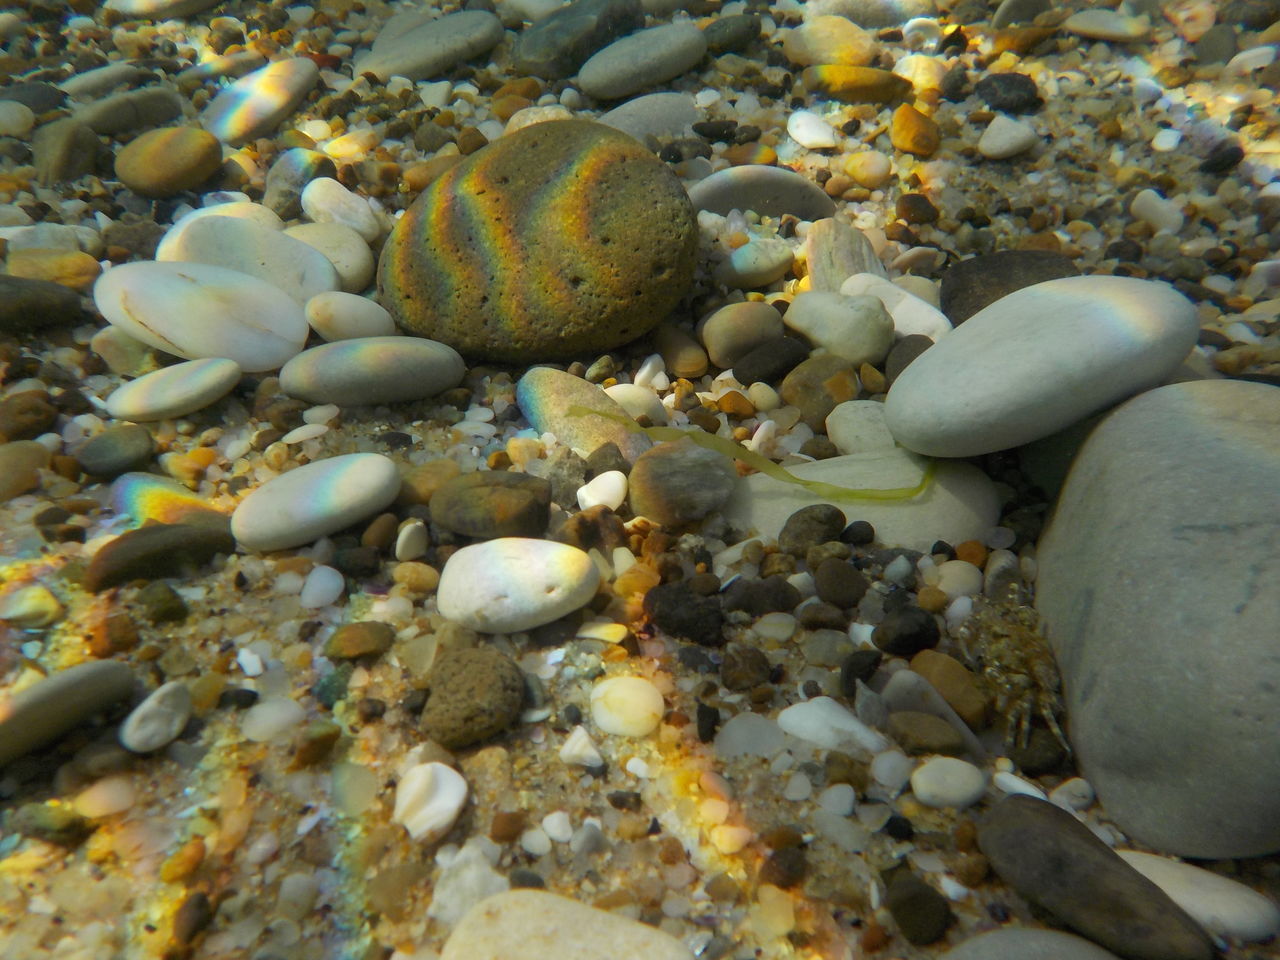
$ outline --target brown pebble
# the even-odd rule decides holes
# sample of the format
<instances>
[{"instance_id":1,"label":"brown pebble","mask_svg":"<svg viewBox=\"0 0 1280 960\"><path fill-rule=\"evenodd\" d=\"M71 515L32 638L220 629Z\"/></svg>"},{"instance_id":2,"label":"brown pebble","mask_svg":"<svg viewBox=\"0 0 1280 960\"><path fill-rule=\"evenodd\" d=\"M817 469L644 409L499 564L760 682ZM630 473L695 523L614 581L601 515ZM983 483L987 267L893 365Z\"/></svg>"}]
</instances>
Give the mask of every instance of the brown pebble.
<instances>
[{"instance_id":1,"label":"brown pebble","mask_svg":"<svg viewBox=\"0 0 1280 960\"><path fill-rule=\"evenodd\" d=\"M488 139L475 127L467 126L460 130L457 140L459 151L465 156L476 152L489 143Z\"/></svg>"},{"instance_id":2,"label":"brown pebble","mask_svg":"<svg viewBox=\"0 0 1280 960\"><path fill-rule=\"evenodd\" d=\"M495 102L506 96L517 96L533 102L542 95L543 89L542 83L535 77L522 77L505 82L493 92L492 98Z\"/></svg>"},{"instance_id":3,"label":"brown pebble","mask_svg":"<svg viewBox=\"0 0 1280 960\"><path fill-rule=\"evenodd\" d=\"M370 522L361 535L361 546L384 550L394 542L398 529L399 521L394 513L383 513Z\"/></svg>"},{"instance_id":4,"label":"brown pebble","mask_svg":"<svg viewBox=\"0 0 1280 960\"><path fill-rule=\"evenodd\" d=\"M504 123L519 111L533 105L533 101L520 95L510 94L499 97L495 96L491 102L491 109L497 118Z\"/></svg>"},{"instance_id":5,"label":"brown pebble","mask_svg":"<svg viewBox=\"0 0 1280 960\"><path fill-rule=\"evenodd\" d=\"M499 811L493 817L488 835L490 839L496 843L508 843L516 841L524 831L527 820L527 812L522 811Z\"/></svg>"},{"instance_id":6,"label":"brown pebble","mask_svg":"<svg viewBox=\"0 0 1280 960\"><path fill-rule=\"evenodd\" d=\"M403 172L403 180L411 192L420 192L441 175L464 159L461 154L444 154L419 163L413 164L405 168Z\"/></svg>"},{"instance_id":7,"label":"brown pebble","mask_svg":"<svg viewBox=\"0 0 1280 960\"><path fill-rule=\"evenodd\" d=\"M955 546L956 559L968 562L979 569L984 569L988 555L988 548L978 540L968 540L960 543Z\"/></svg>"},{"instance_id":8,"label":"brown pebble","mask_svg":"<svg viewBox=\"0 0 1280 960\"><path fill-rule=\"evenodd\" d=\"M767 883L785 890L801 885L807 873L807 860L803 847L793 846L774 852L761 866L758 878L760 883Z\"/></svg>"},{"instance_id":9,"label":"brown pebble","mask_svg":"<svg viewBox=\"0 0 1280 960\"><path fill-rule=\"evenodd\" d=\"M434 567L425 563L414 561L404 561L397 564L392 571L393 582L403 586L418 596L424 596L429 594L437 588L440 578L440 572Z\"/></svg>"},{"instance_id":10,"label":"brown pebble","mask_svg":"<svg viewBox=\"0 0 1280 960\"><path fill-rule=\"evenodd\" d=\"M206 854L206 846L202 837L196 836L187 841L164 861L160 869L160 879L167 883L179 882L194 873L203 862Z\"/></svg>"},{"instance_id":11,"label":"brown pebble","mask_svg":"<svg viewBox=\"0 0 1280 960\"><path fill-rule=\"evenodd\" d=\"M330 719L320 719L307 724L295 749L290 769L295 770L318 765L329 758L342 733L342 727Z\"/></svg>"},{"instance_id":12,"label":"brown pebble","mask_svg":"<svg viewBox=\"0 0 1280 960\"><path fill-rule=\"evenodd\" d=\"M746 165L775 165L778 159L776 152L769 146L758 143L745 143L734 145L726 148L722 156L731 166Z\"/></svg>"},{"instance_id":13,"label":"brown pebble","mask_svg":"<svg viewBox=\"0 0 1280 960\"><path fill-rule=\"evenodd\" d=\"M429 504L434 493L449 480L461 473L461 468L457 462L446 458L438 458L413 467L402 476L401 487L398 502L405 506Z\"/></svg>"},{"instance_id":14,"label":"brown pebble","mask_svg":"<svg viewBox=\"0 0 1280 960\"><path fill-rule=\"evenodd\" d=\"M978 887L986 880L990 873L990 864L986 857L980 853L972 853L957 857L950 865L952 873L958 881L967 887L972 888Z\"/></svg>"},{"instance_id":15,"label":"brown pebble","mask_svg":"<svg viewBox=\"0 0 1280 960\"><path fill-rule=\"evenodd\" d=\"M342 625L331 635L324 647L324 655L331 659L352 659L364 656L378 656L386 652L395 640L395 631L390 625L376 621L360 621Z\"/></svg>"},{"instance_id":16,"label":"brown pebble","mask_svg":"<svg viewBox=\"0 0 1280 960\"><path fill-rule=\"evenodd\" d=\"M934 121L909 104L903 103L895 110L890 125L890 139L895 149L921 157L930 157L937 151L941 143L941 132Z\"/></svg>"},{"instance_id":17,"label":"brown pebble","mask_svg":"<svg viewBox=\"0 0 1280 960\"><path fill-rule=\"evenodd\" d=\"M925 586L920 589L917 595L917 604L923 609L931 613L942 613L950 603L949 598L944 591L935 586Z\"/></svg>"},{"instance_id":18,"label":"brown pebble","mask_svg":"<svg viewBox=\"0 0 1280 960\"><path fill-rule=\"evenodd\" d=\"M863 389L866 393L874 395L886 392L888 385L883 373L869 363L863 363L858 370L858 376Z\"/></svg>"},{"instance_id":19,"label":"brown pebble","mask_svg":"<svg viewBox=\"0 0 1280 960\"><path fill-rule=\"evenodd\" d=\"M16 249L9 253L6 264L8 271L12 276L53 282L81 292L88 292L101 272L101 268L96 258L80 250L46 249Z\"/></svg>"},{"instance_id":20,"label":"brown pebble","mask_svg":"<svg viewBox=\"0 0 1280 960\"><path fill-rule=\"evenodd\" d=\"M741 418L749 417L755 415L755 407L743 394L735 390L729 390L716 400L716 404L719 411L731 416Z\"/></svg>"},{"instance_id":21,"label":"brown pebble","mask_svg":"<svg viewBox=\"0 0 1280 960\"><path fill-rule=\"evenodd\" d=\"M48 431L56 421L58 410L50 401L49 395L44 390L29 390L13 394L0 401L0 442L8 442L33 439Z\"/></svg>"},{"instance_id":22,"label":"brown pebble","mask_svg":"<svg viewBox=\"0 0 1280 960\"><path fill-rule=\"evenodd\" d=\"M198 891L189 895L175 912L173 922L173 939L180 946L189 946L198 935L206 929L213 920L214 910L206 894Z\"/></svg>"}]
</instances>

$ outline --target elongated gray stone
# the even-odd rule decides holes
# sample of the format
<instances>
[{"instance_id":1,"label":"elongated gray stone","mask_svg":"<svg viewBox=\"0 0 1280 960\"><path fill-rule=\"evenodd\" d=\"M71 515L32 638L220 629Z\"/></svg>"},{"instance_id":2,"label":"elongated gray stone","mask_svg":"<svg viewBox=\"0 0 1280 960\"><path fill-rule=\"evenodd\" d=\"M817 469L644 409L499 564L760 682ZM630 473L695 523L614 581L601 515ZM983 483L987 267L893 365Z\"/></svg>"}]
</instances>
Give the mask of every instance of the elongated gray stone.
<instances>
[{"instance_id":1,"label":"elongated gray stone","mask_svg":"<svg viewBox=\"0 0 1280 960\"><path fill-rule=\"evenodd\" d=\"M692 185L687 192L696 209L726 215L733 209L753 211L763 216L780 217L789 213L803 220L817 220L833 216L835 209L834 201L815 183L789 169L763 165L741 165L719 171Z\"/></svg>"},{"instance_id":2,"label":"elongated gray stone","mask_svg":"<svg viewBox=\"0 0 1280 960\"><path fill-rule=\"evenodd\" d=\"M398 14L386 23L375 40L369 53L357 60L355 74L372 73L384 81L395 75L417 80L438 76L460 63L489 51L503 38L503 28L500 20L491 13L481 10L468 10L432 19L428 7Z\"/></svg>"},{"instance_id":3,"label":"elongated gray stone","mask_svg":"<svg viewBox=\"0 0 1280 960\"><path fill-rule=\"evenodd\" d=\"M27 754L53 743L99 711L128 696L134 684L134 675L126 664L116 661L91 661L66 669L43 680L15 695L6 702L0 701L0 767Z\"/></svg>"}]
</instances>

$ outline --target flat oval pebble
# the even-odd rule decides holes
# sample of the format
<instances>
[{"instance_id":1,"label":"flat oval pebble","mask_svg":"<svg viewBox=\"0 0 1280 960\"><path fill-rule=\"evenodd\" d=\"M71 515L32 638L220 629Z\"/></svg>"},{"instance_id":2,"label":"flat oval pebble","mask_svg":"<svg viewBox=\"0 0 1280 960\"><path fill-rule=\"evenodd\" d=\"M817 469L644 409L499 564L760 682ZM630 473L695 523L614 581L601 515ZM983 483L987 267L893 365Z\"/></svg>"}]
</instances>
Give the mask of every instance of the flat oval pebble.
<instances>
[{"instance_id":1,"label":"flat oval pebble","mask_svg":"<svg viewBox=\"0 0 1280 960\"><path fill-rule=\"evenodd\" d=\"M951 757L939 756L927 761L913 771L910 780L913 793L918 801L928 807L963 809L977 802L986 792L987 776L983 770L966 761Z\"/></svg>"},{"instance_id":2,"label":"flat oval pebble","mask_svg":"<svg viewBox=\"0 0 1280 960\"><path fill-rule=\"evenodd\" d=\"M280 289L301 303L320 293L338 289L340 282L333 264L319 251L308 244L280 232L245 219L209 215L186 225L179 237L157 249L156 260L207 264L222 267L255 277Z\"/></svg>"},{"instance_id":3,"label":"flat oval pebble","mask_svg":"<svg viewBox=\"0 0 1280 960\"><path fill-rule=\"evenodd\" d=\"M309 329L300 303L279 288L247 274L207 264L141 261L117 266L105 272L93 287L94 302L105 318L131 336L155 348L186 359L222 357L236 361L246 373L277 369L302 349Z\"/></svg>"},{"instance_id":4,"label":"flat oval pebble","mask_svg":"<svg viewBox=\"0 0 1280 960\"><path fill-rule=\"evenodd\" d=\"M134 685L134 674L126 664L116 661L105 660L86 662L51 675L0 703L0 767L24 755L53 743L101 710L128 696Z\"/></svg>"},{"instance_id":5,"label":"flat oval pebble","mask_svg":"<svg viewBox=\"0 0 1280 960\"><path fill-rule=\"evenodd\" d=\"M600 387L581 378L549 367L535 367L524 374L517 383L516 400L521 411L538 433L550 433L584 458L606 443L615 443L626 460L632 462L653 445L649 438L637 430L628 430L626 424L632 422L629 414ZM589 413L577 414L575 408L603 412L608 416L594 416Z\"/></svg>"},{"instance_id":6,"label":"flat oval pebble","mask_svg":"<svg viewBox=\"0 0 1280 960\"><path fill-rule=\"evenodd\" d=\"M543 890L517 889L487 897L469 909L452 931L441 954L441 960L494 960L517 957L521 960L597 960L614 957L642 960L693 960L693 953L675 938L657 928L610 911L595 908Z\"/></svg>"},{"instance_id":7,"label":"flat oval pebble","mask_svg":"<svg viewBox=\"0 0 1280 960\"><path fill-rule=\"evenodd\" d=\"M283 119L293 113L302 100L315 85L320 75L318 65L308 57L297 57L273 62L241 78L222 90L200 113L201 125L219 139L233 146L270 134Z\"/></svg>"},{"instance_id":8,"label":"flat oval pebble","mask_svg":"<svg viewBox=\"0 0 1280 960\"><path fill-rule=\"evenodd\" d=\"M400 490L400 477L394 462L380 454L357 453L338 456L310 463L273 478L247 495L240 503L231 518L231 532L239 544L248 550L269 551L303 545L378 513L393 502Z\"/></svg>"},{"instance_id":9,"label":"flat oval pebble","mask_svg":"<svg viewBox=\"0 0 1280 960\"><path fill-rule=\"evenodd\" d=\"M1039 134L1029 122L1013 119L1001 114L996 114L982 134L978 143L978 149L981 154L989 159L1006 159L1025 152L1037 144L1040 140Z\"/></svg>"},{"instance_id":10,"label":"flat oval pebble","mask_svg":"<svg viewBox=\"0 0 1280 960\"><path fill-rule=\"evenodd\" d=\"M566 544L528 538L503 537L464 547L450 556L441 574L436 598L439 611L446 618L485 633L506 633L529 630L555 620L584 606L595 594L600 578L599 570L586 552Z\"/></svg>"},{"instance_id":11,"label":"flat oval pebble","mask_svg":"<svg viewBox=\"0 0 1280 960\"><path fill-rule=\"evenodd\" d=\"M617 676L600 681L593 687L590 697L592 717L597 726L607 734L631 737L646 737L656 729L665 711L663 696L653 683L641 677L629 676Z\"/></svg>"},{"instance_id":12,"label":"flat oval pebble","mask_svg":"<svg viewBox=\"0 0 1280 960\"><path fill-rule=\"evenodd\" d=\"M174 740L181 734L191 715L193 703L189 687L183 681L170 681L157 688L131 712L120 727L119 736L120 743L127 749L136 753L149 753L162 748Z\"/></svg>"},{"instance_id":13,"label":"flat oval pebble","mask_svg":"<svg viewBox=\"0 0 1280 960\"><path fill-rule=\"evenodd\" d=\"M395 322L385 309L372 299L343 291L331 291L319 294L306 302L305 309L306 317L312 329L323 339L329 342L374 337L388 337L396 334Z\"/></svg>"},{"instance_id":14,"label":"flat oval pebble","mask_svg":"<svg viewBox=\"0 0 1280 960\"><path fill-rule=\"evenodd\" d=\"M434 7L405 10L386 21L375 39L370 52L356 61L355 74L372 73L384 82L394 75L416 80L439 76L466 60L487 52L501 40L504 33L501 20L486 10L467 10L436 18Z\"/></svg>"},{"instance_id":15,"label":"flat oval pebble","mask_svg":"<svg viewBox=\"0 0 1280 960\"><path fill-rule=\"evenodd\" d=\"M535 124L485 146L432 181L396 225L381 254L378 273L379 299L404 329L452 345L468 358L520 363L605 351L639 337L660 322L688 289L697 258L697 220L679 181L667 166L634 139L604 125L579 119Z\"/></svg>"},{"instance_id":16,"label":"flat oval pebble","mask_svg":"<svg viewBox=\"0 0 1280 960\"><path fill-rule=\"evenodd\" d=\"M780 217L790 214L804 220L816 220L834 216L836 204L816 183L787 168L748 164L719 171L689 186L688 194L695 208L727 216L732 210L753 211L763 216Z\"/></svg>"},{"instance_id":17,"label":"flat oval pebble","mask_svg":"<svg viewBox=\"0 0 1280 960\"><path fill-rule=\"evenodd\" d=\"M886 422L898 443L930 456L968 457L1005 449L1044 437L1122 399L1157 384L1175 370L1195 344L1199 329L1195 307L1168 284L1122 277L1086 276L1053 280L1023 288L980 311L913 361L895 380L886 400Z\"/></svg>"},{"instance_id":18,"label":"flat oval pebble","mask_svg":"<svg viewBox=\"0 0 1280 960\"><path fill-rule=\"evenodd\" d=\"M1117 854L1131 866L1158 886L1193 919L1215 934L1248 942L1260 942L1280 934L1280 908L1275 901L1239 882L1188 863L1139 851L1117 850Z\"/></svg>"},{"instance_id":19,"label":"flat oval pebble","mask_svg":"<svg viewBox=\"0 0 1280 960\"><path fill-rule=\"evenodd\" d=\"M638 31L616 41L592 56L579 70L578 84L584 93L601 100L621 99L678 76L695 66L706 52L706 41L701 29L691 22L685 21L661 25Z\"/></svg>"},{"instance_id":20,"label":"flat oval pebble","mask_svg":"<svg viewBox=\"0 0 1280 960\"><path fill-rule=\"evenodd\" d=\"M289 395L314 403L333 403L341 405L366 405L403 402L428 398L458 385L467 371L461 356L447 345L423 338L400 336L385 336L348 339L313 347L293 357L280 371L280 388Z\"/></svg>"},{"instance_id":21,"label":"flat oval pebble","mask_svg":"<svg viewBox=\"0 0 1280 960\"><path fill-rule=\"evenodd\" d=\"M1102 8L1094 8L1078 12L1069 17L1062 23L1061 28L1071 33L1090 38L1123 42L1128 42L1141 39L1149 33L1151 27L1149 18L1145 16L1127 16L1115 10Z\"/></svg>"},{"instance_id":22,"label":"flat oval pebble","mask_svg":"<svg viewBox=\"0 0 1280 960\"><path fill-rule=\"evenodd\" d=\"M152 372L120 386L107 397L106 408L109 415L117 419L146 422L180 417L208 406L223 397L240 381L241 368L235 361L224 358L205 358L176 364Z\"/></svg>"},{"instance_id":23,"label":"flat oval pebble","mask_svg":"<svg viewBox=\"0 0 1280 960\"><path fill-rule=\"evenodd\" d=\"M197 222L207 217L220 217L245 219L271 230L280 231L285 227L279 215L264 205L247 201L232 201L219 203L189 211L174 222L161 239L155 250L155 260L179 260L184 258L169 252L182 249L184 232Z\"/></svg>"}]
</instances>

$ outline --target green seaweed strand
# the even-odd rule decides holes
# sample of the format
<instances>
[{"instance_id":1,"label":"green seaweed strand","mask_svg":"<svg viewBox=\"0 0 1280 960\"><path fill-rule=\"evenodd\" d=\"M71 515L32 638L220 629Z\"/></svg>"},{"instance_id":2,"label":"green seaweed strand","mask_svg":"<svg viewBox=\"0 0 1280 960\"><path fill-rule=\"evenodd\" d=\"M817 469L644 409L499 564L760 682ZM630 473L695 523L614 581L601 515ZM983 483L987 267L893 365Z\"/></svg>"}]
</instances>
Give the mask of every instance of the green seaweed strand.
<instances>
[{"instance_id":1,"label":"green seaweed strand","mask_svg":"<svg viewBox=\"0 0 1280 960\"><path fill-rule=\"evenodd\" d=\"M895 501L912 499L920 495L930 486L935 470L936 462L931 459L926 461L920 481L912 487L882 488L852 488L798 477L771 460L731 440L699 429L688 431L673 427L643 427L627 415L593 409L579 405L571 405L566 412L571 417L598 416L616 423L630 431L644 434L654 441L674 441L687 438L697 445L732 459L741 461L759 472L779 481L797 485L826 500L847 501Z\"/></svg>"}]
</instances>

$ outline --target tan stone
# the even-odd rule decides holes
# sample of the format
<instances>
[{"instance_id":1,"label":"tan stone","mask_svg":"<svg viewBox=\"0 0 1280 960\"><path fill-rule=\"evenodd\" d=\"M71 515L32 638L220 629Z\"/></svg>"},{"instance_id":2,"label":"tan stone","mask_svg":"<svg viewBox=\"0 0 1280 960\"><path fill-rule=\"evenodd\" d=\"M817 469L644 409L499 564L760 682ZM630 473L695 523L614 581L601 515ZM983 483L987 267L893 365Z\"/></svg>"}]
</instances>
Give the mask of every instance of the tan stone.
<instances>
[{"instance_id":1,"label":"tan stone","mask_svg":"<svg viewBox=\"0 0 1280 960\"><path fill-rule=\"evenodd\" d=\"M808 67L802 72L801 79L805 88L811 92L822 93L846 102L859 103L887 103L905 96L911 91L911 82L889 71L863 66L824 65Z\"/></svg>"},{"instance_id":2,"label":"tan stone","mask_svg":"<svg viewBox=\"0 0 1280 960\"><path fill-rule=\"evenodd\" d=\"M219 170L222 164L222 147L216 137L202 129L184 126L157 129L144 133L123 147L116 156L115 167L116 176L132 191L144 197L164 198L198 187Z\"/></svg>"},{"instance_id":3,"label":"tan stone","mask_svg":"<svg viewBox=\"0 0 1280 960\"><path fill-rule=\"evenodd\" d=\"M874 62L879 50L875 37L845 17L832 15L820 15L787 32L783 39L783 54L794 64L801 67L833 64L864 67Z\"/></svg>"},{"instance_id":4,"label":"tan stone","mask_svg":"<svg viewBox=\"0 0 1280 960\"><path fill-rule=\"evenodd\" d=\"M54 282L81 292L87 292L101 273L101 268L97 260L89 254L79 250L29 248L10 251L7 260L8 272L13 276Z\"/></svg>"},{"instance_id":5,"label":"tan stone","mask_svg":"<svg viewBox=\"0 0 1280 960\"><path fill-rule=\"evenodd\" d=\"M936 123L918 110L908 104L902 104L894 112L890 127L890 141L896 149L921 157L931 157L939 148L941 141L941 133Z\"/></svg>"},{"instance_id":6,"label":"tan stone","mask_svg":"<svg viewBox=\"0 0 1280 960\"><path fill-rule=\"evenodd\" d=\"M441 954L441 960L502 960L517 956L524 960L612 960L621 956L649 960L692 960L692 953L674 938L654 927L544 891L517 888L488 898L472 907L453 930Z\"/></svg>"},{"instance_id":7,"label":"tan stone","mask_svg":"<svg viewBox=\"0 0 1280 960\"><path fill-rule=\"evenodd\" d=\"M910 668L930 683L972 730L980 730L987 725L988 700L980 690L976 676L955 658L935 650L925 650L916 654L910 661Z\"/></svg>"}]
</instances>

